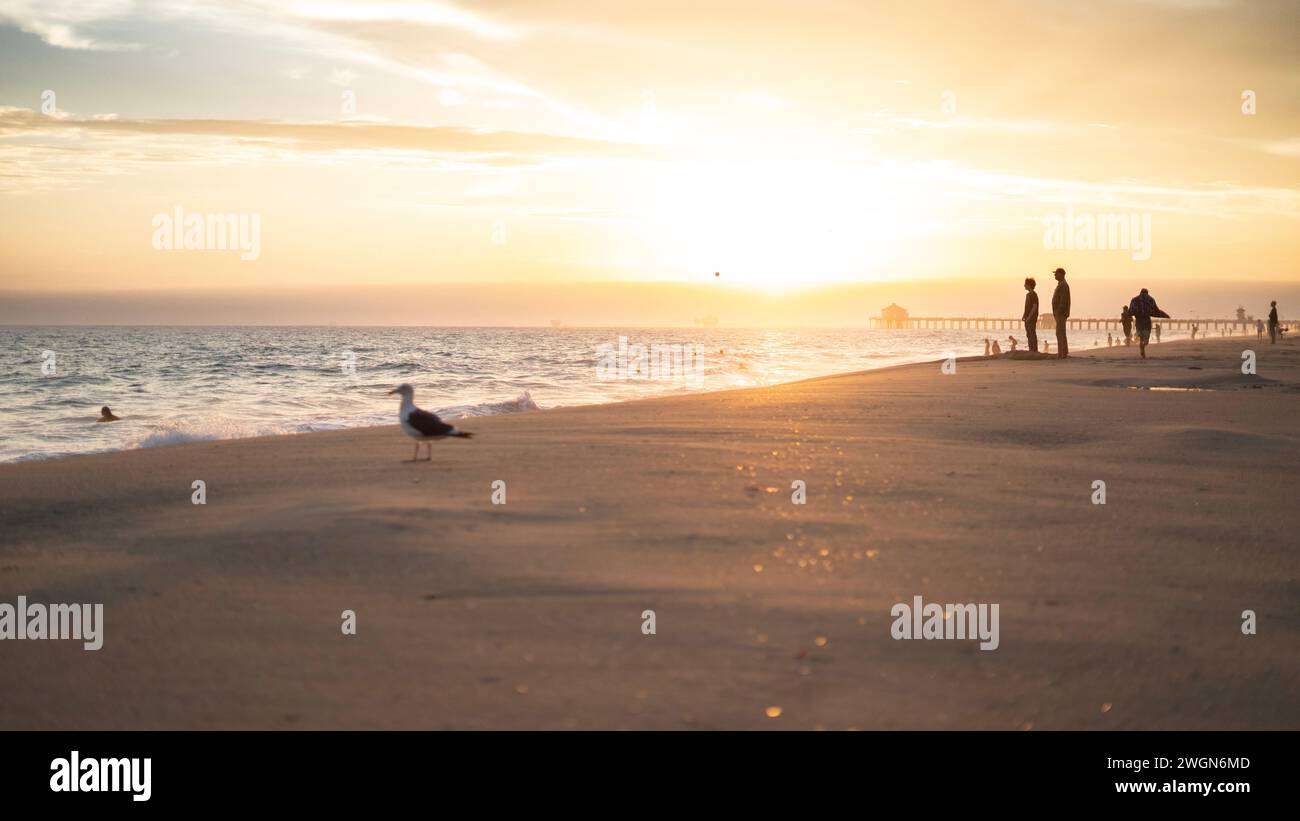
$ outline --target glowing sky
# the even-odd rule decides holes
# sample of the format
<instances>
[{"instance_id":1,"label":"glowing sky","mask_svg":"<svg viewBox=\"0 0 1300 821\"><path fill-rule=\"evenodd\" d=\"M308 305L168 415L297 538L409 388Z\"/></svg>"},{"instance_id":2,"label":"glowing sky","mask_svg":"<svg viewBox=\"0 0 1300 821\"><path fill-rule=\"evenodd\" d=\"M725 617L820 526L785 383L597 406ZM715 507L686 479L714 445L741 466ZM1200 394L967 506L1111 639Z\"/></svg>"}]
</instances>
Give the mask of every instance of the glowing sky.
<instances>
[{"instance_id":1,"label":"glowing sky","mask_svg":"<svg viewBox=\"0 0 1300 821\"><path fill-rule=\"evenodd\" d=\"M1166 0L923 2L487 0L456 5L439 2L0 0L0 289L69 290L328 284L594 280L700 281L721 270L729 283L773 292L803 285L940 277L1020 277L1062 264L1096 278L1300 280L1300 3L1238 0ZM160 252L151 247L151 218L180 206L188 212L260 215L262 250L256 261L214 251ZM1150 215L1150 259L1124 250L1051 249L1044 246L1044 217L1070 213ZM1245 91L1254 92L1255 114L1242 113Z\"/></svg>"}]
</instances>

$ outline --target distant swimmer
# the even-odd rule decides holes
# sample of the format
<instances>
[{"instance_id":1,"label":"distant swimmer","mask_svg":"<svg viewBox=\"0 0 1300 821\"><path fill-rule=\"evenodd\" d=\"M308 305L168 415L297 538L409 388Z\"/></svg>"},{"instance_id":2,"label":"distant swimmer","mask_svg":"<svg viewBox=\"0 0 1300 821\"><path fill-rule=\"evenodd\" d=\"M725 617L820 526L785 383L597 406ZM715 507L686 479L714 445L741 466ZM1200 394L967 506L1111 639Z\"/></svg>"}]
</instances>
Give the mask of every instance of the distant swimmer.
<instances>
[{"instance_id":1,"label":"distant swimmer","mask_svg":"<svg viewBox=\"0 0 1300 821\"><path fill-rule=\"evenodd\" d=\"M103 406L101 409L101 416L96 422L101 423L119 421L120 417L114 415L108 406Z\"/></svg>"}]
</instances>

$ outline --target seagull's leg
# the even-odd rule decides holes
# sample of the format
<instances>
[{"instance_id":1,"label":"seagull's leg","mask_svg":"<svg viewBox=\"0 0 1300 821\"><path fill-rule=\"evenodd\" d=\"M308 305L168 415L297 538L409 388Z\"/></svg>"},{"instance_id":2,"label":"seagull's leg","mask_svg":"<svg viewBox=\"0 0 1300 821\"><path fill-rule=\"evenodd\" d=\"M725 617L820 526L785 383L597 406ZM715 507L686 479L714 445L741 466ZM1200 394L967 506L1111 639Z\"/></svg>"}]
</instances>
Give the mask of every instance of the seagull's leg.
<instances>
[{"instance_id":1,"label":"seagull's leg","mask_svg":"<svg viewBox=\"0 0 1300 821\"><path fill-rule=\"evenodd\" d=\"M413 462L417 460L419 444L418 440L415 444L415 450L411 461Z\"/></svg>"},{"instance_id":2,"label":"seagull's leg","mask_svg":"<svg viewBox=\"0 0 1300 821\"><path fill-rule=\"evenodd\" d=\"M426 442L426 450L427 456L426 461L432 461L432 455L431 442Z\"/></svg>"}]
</instances>

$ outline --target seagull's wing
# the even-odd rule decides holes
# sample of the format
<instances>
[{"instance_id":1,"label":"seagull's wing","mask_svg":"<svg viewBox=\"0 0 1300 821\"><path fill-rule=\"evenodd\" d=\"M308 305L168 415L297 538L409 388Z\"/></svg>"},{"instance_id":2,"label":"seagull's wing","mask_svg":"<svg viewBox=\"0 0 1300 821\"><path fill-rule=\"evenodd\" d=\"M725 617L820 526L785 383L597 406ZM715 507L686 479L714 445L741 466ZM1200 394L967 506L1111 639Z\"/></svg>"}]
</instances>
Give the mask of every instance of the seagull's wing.
<instances>
[{"instance_id":1,"label":"seagull's wing","mask_svg":"<svg viewBox=\"0 0 1300 821\"><path fill-rule=\"evenodd\" d=\"M409 415L406 421L424 436L448 436L454 428L444 422L434 413L415 408Z\"/></svg>"}]
</instances>

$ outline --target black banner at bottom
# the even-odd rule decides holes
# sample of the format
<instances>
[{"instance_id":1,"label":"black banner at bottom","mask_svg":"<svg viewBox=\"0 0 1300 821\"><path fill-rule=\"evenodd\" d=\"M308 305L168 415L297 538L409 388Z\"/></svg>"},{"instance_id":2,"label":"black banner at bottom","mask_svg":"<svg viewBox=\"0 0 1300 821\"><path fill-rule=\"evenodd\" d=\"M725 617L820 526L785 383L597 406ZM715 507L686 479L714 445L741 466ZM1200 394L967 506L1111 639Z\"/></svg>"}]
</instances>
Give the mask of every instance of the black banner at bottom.
<instances>
[{"instance_id":1,"label":"black banner at bottom","mask_svg":"<svg viewBox=\"0 0 1300 821\"><path fill-rule=\"evenodd\" d=\"M460 814L465 800L493 813L506 806L612 809L603 797L612 791L643 812L661 802L666 810L681 811L684 800L708 799L719 806L752 803L766 807L787 803L895 799L983 808L1029 799L1055 799L1054 808L1097 805L1121 807L1136 802L1180 808L1194 801L1203 807L1231 811L1258 797L1275 802L1286 798L1285 775L1296 761L1292 733L1200 732L1026 732L755 733L235 732L0 732L0 783L6 808L28 805L51 809L140 811L279 807L337 809L404 805Z\"/></svg>"}]
</instances>

